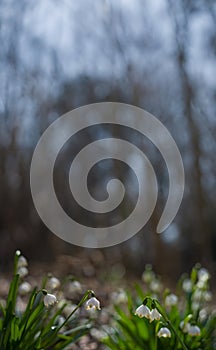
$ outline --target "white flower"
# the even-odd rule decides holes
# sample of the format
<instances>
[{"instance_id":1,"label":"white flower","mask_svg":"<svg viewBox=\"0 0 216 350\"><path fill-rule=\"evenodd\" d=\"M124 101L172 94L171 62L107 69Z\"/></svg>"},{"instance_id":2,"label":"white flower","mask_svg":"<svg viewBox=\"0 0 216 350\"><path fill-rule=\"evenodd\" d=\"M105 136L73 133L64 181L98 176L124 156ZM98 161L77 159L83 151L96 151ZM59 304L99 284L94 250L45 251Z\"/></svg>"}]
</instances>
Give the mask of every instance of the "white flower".
<instances>
[{"instance_id":1,"label":"white flower","mask_svg":"<svg viewBox=\"0 0 216 350\"><path fill-rule=\"evenodd\" d=\"M193 311L195 311L199 310L200 306L200 303L197 301L193 301L195 302L192 302L191 306Z\"/></svg>"},{"instance_id":2,"label":"white flower","mask_svg":"<svg viewBox=\"0 0 216 350\"><path fill-rule=\"evenodd\" d=\"M201 332L200 328L198 326L194 325L190 325L189 329L188 330L188 334L191 336L200 336Z\"/></svg>"},{"instance_id":3,"label":"white flower","mask_svg":"<svg viewBox=\"0 0 216 350\"><path fill-rule=\"evenodd\" d=\"M30 283L26 282L24 282L20 284L19 288L19 292L21 295L25 295L29 293L31 291L31 287Z\"/></svg>"},{"instance_id":4,"label":"white flower","mask_svg":"<svg viewBox=\"0 0 216 350\"><path fill-rule=\"evenodd\" d=\"M82 286L80 282L75 280L75 281L70 282L68 289L68 290L70 294L77 293L81 293L82 291Z\"/></svg>"},{"instance_id":5,"label":"white flower","mask_svg":"<svg viewBox=\"0 0 216 350\"><path fill-rule=\"evenodd\" d=\"M155 279L155 275L153 271L152 270L151 265L147 265L145 270L142 275L142 279L145 283L150 284L148 283L152 282L153 279Z\"/></svg>"},{"instance_id":6,"label":"white flower","mask_svg":"<svg viewBox=\"0 0 216 350\"><path fill-rule=\"evenodd\" d=\"M162 316L161 315L155 307L150 313L150 322L154 321L155 320L160 320L160 319Z\"/></svg>"},{"instance_id":7,"label":"white flower","mask_svg":"<svg viewBox=\"0 0 216 350\"><path fill-rule=\"evenodd\" d=\"M198 277L199 281L207 282L209 280L210 276L210 275L207 269L203 268L201 268L198 272Z\"/></svg>"},{"instance_id":8,"label":"white flower","mask_svg":"<svg viewBox=\"0 0 216 350\"><path fill-rule=\"evenodd\" d=\"M18 264L17 265L18 269L23 267L27 267L28 265L27 259L22 255L18 258Z\"/></svg>"},{"instance_id":9,"label":"white flower","mask_svg":"<svg viewBox=\"0 0 216 350\"><path fill-rule=\"evenodd\" d=\"M157 336L160 337L169 338L171 337L171 333L169 329L167 327L163 327L158 331Z\"/></svg>"},{"instance_id":10,"label":"white flower","mask_svg":"<svg viewBox=\"0 0 216 350\"><path fill-rule=\"evenodd\" d=\"M95 311L96 309L100 310L100 304L99 300L94 297L92 297L88 300L87 301L85 305L86 310L94 309Z\"/></svg>"},{"instance_id":11,"label":"white flower","mask_svg":"<svg viewBox=\"0 0 216 350\"><path fill-rule=\"evenodd\" d=\"M189 322L181 321L180 324L180 328L182 329L183 333L188 333L190 326L191 326Z\"/></svg>"},{"instance_id":12,"label":"white flower","mask_svg":"<svg viewBox=\"0 0 216 350\"><path fill-rule=\"evenodd\" d=\"M203 296L203 291L199 289L196 289L195 292L194 291L192 298L193 296L193 300L198 302L199 300L200 302Z\"/></svg>"},{"instance_id":13,"label":"white flower","mask_svg":"<svg viewBox=\"0 0 216 350\"><path fill-rule=\"evenodd\" d=\"M202 280L198 280L197 284L196 282L196 287L200 289L204 289L206 286L206 281Z\"/></svg>"},{"instance_id":14,"label":"white flower","mask_svg":"<svg viewBox=\"0 0 216 350\"><path fill-rule=\"evenodd\" d=\"M148 319L150 319L150 317L151 313L149 308L148 307L148 306L142 304L142 305L137 308L135 312L135 316L136 315L141 318L144 317Z\"/></svg>"},{"instance_id":15,"label":"white flower","mask_svg":"<svg viewBox=\"0 0 216 350\"><path fill-rule=\"evenodd\" d=\"M47 307L55 304L56 302L57 304L57 299L55 295L51 294L50 295L49 293L45 295L44 300L44 305Z\"/></svg>"},{"instance_id":16,"label":"white flower","mask_svg":"<svg viewBox=\"0 0 216 350\"><path fill-rule=\"evenodd\" d=\"M47 285L48 287L46 288L53 290L58 289L60 287L60 283L59 279L55 277L51 277L48 281Z\"/></svg>"},{"instance_id":17,"label":"white flower","mask_svg":"<svg viewBox=\"0 0 216 350\"><path fill-rule=\"evenodd\" d=\"M111 294L111 300L112 300L114 304L126 303L128 300L126 292L122 289L118 290L120 291L114 292Z\"/></svg>"},{"instance_id":18,"label":"white flower","mask_svg":"<svg viewBox=\"0 0 216 350\"><path fill-rule=\"evenodd\" d=\"M165 301L165 305L169 307L172 306L176 305L178 301L178 297L174 294L170 294L166 296Z\"/></svg>"},{"instance_id":19,"label":"white flower","mask_svg":"<svg viewBox=\"0 0 216 350\"><path fill-rule=\"evenodd\" d=\"M209 291L205 291L203 295L204 300L207 302L208 302L212 300L212 293Z\"/></svg>"},{"instance_id":20,"label":"white flower","mask_svg":"<svg viewBox=\"0 0 216 350\"><path fill-rule=\"evenodd\" d=\"M21 278L23 278L27 276L28 275L28 271L27 267L23 267L25 266L18 268L18 271L17 271Z\"/></svg>"},{"instance_id":21,"label":"white flower","mask_svg":"<svg viewBox=\"0 0 216 350\"><path fill-rule=\"evenodd\" d=\"M206 309L201 309L199 313L199 318L201 322L205 321L208 317L208 313Z\"/></svg>"},{"instance_id":22,"label":"white flower","mask_svg":"<svg viewBox=\"0 0 216 350\"><path fill-rule=\"evenodd\" d=\"M150 284L150 286L149 286L151 290L155 293L159 293L161 291L162 287L162 285L160 281L155 279L156 280L153 280Z\"/></svg>"},{"instance_id":23,"label":"white flower","mask_svg":"<svg viewBox=\"0 0 216 350\"><path fill-rule=\"evenodd\" d=\"M192 291L192 289L193 285L191 280L189 279L185 279L183 282L182 287L184 291L188 293Z\"/></svg>"}]
</instances>

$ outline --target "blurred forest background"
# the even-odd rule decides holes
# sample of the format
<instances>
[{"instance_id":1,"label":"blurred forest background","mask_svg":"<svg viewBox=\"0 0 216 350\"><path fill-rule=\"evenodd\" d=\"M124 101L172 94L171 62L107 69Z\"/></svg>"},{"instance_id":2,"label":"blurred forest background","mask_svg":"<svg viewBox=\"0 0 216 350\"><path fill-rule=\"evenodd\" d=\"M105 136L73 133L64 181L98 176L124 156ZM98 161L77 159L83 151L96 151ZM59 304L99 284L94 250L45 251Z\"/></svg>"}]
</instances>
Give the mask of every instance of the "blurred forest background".
<instances>
[{"instance_id":1,"label":"blurred forest background","mask_svg":"<svg viewBox=\"0 0 216 350\"><path fill-rule=\"evenodd\" d=\"M147 141L143 142L146 153L150 157L157 175L160 189L157 207L150 221L139 234L120 245L101 250L105 259L111 258L137 273L141 272L145 263L151 262L161 274L175 275L190 268L195 262L199 261L212 269L216 266L216 71L216 2L212 0L149 0L102 0L98 1L86 0L73 1L67 0L28 1L0 0L0 214L0 252L1 268L6 268L15 249L19 248L31 259L53 261L59 253L77 256L95 252L65 243L49 231L40 219L34 207L30 192L29 177L31 158L37 142L44 131L56 118L70 110L86 104L104 101L114 101L132 104L143 108L160 119L172 134L181 152L185 167L186 185L183 202L174 223L161 236L155 233L156 224L165 202L168 188L166 169L159 153ZM56 187L66 205L70 206L70 199L63 188L65 183L65 172L60 165L57 172ZM92 185L104 174L98 171L91 179ZM65 151L64 162L70 163L69 154ZM90 141L96 136L89 133L84 136ZM114 170L121 175L118 165L113 164ZM138 135L126 135L133 141ZM75 139L76 148L80 140Z\"/></svg>"}]
</instances>

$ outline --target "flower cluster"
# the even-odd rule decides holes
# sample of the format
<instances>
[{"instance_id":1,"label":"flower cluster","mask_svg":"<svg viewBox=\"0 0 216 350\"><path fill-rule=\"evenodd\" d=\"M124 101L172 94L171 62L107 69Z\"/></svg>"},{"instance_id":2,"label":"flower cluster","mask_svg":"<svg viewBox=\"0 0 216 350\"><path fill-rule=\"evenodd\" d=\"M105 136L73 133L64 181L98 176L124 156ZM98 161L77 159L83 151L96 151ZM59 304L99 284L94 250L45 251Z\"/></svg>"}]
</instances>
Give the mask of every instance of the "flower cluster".
<instances>
[{"instance_id":1,"label":"flower cluster","mask_svg":"<svg viewBox=\"0 0 216 350\"><path fill-rule=\"evenodd\" d=\"M177 305L178 301L178 297L175 294L171 293L172 294L168 294L165 299L165 306L169 308L170 307Z\"/></svg>"},{"instance_id":2,"label":"flower cluster","mask_svg":"<svg viewBox=\"0 0 216 350\"><path fill-rule=\"evenodd\" d=\"M28 262L26 258L22 255L21 255L20 251L17 251L16 254L18 255L17 272L20 276L22 278L26 277L28 274Z\"/></svg>"},{"instance_id":3,"label":"flower cluster","mask_svg":"<svg viewBox=\"0 0 216 350\"><path fill-rule=\"evenodd\" d=\"M150 323L154 321L161 321L159 320L163 317L162 316L155 306L151 311L147 305L145 305L145 300L142 305L141 305L136 309L135 314L136 315L141 318L145 317L146 318L150 321ZM162 337L167 338L171 337L171 333L169 329L166 327L161 327L157 334L158 337Z\"/></svg>"},{"instance_id":4,"label":"flower cluster","mask_svg":"<svg viewBox=\"0 0 216 350\"><path fill-rule=\"evenodd\" d=\"M161 281L148 265L142 276L144 287L136 286L137 296L122 288L108 294L110 302L107 308L103 308L99 317L97 310L101 309L100 303L92 290L88 290L82 298L80 295L85 287L73 277L69 276L62 281L58 278L50 274L43 280L42 289L33 286L31 276L24 278L28 273L28 260L17 251L14 268L14 279L10 288L9 297L13 296L14 310L7 307L8 302L0 300L2 310L6 309L2 314L12 313L6 319L16 323L23 333L22 324L26 323L21 319L29 314L35 325L35 329L26 328L26 340L34 342L24 348L37 348L48 341L50 329L55 330L61 335L60 339L68 344L70 328L76 323L77 329L88 331L90 323L86 326L87 322L94 321L94 327L89 332L89 338L102 342L113 350L118 350L121 344L127 350L127 343L133 344L135 350L163 348L170 350L175 349L189 350L212 349L216 339L214 332L216 325L216 314L211 309L211 305L205 305L213 298L209 288L210 273L198 265L192 270L191 275L181 279L176 290L176 294L168 289L163 290ZM1 326L6 327L0 315L0 342L6 343L5 332L1 332ZM37 328L44 319L44 331L42 332ZM144 301L137 307L134 313L134 307L139 299ZM13 347L18 349L18 341L23 337L17 337L17 343ZM49 348L58 349L53 347L51 342ZM83 347L80 340L79 346ZM106 343L107 333L109 337ZM7 329L12 329L12 325Z\"/></svg>"},{"instance_id":5,"label":"flower cluster","mask_svg":"<svg viewBox=\"0 0 216 350\"><path fill-rule=\"evenodd\" d=\"M189 322L185 321L181 321L180 325L180 329L184 332L182 333L187 333L188 335L193 337L195 336L199 336L201 335L201 331L199 327L198 326L194 324L190 324Z\"/></svg>"},{"instance_id":6,"label":"flower cluster","mask_svg":"<svg viewBox=\"0 0 216 350\"><path fill-rule=\"evenodd\" d=\"M6 293L2 294L2 288L0 288L0 296L4 296L0 301L0 349L49 349L57 350L64 349L71 344L76 342L80 345L84 334L90 333L90 329L93 324L91 315L88 312L80 312L84 305L86 310L100 310L100 302L95 296L93 290L87 290L81 298L77 293L81 292L83 288L79 282L70 280L69 276L62 281L50 274L43 278L41 289L34 285L34 279L28 275L28 260L17 250L14 260L13 278L9 286L8 283ZM76 300L80 300L77 305L72 303L71 300ZM76 299L72 296L76 288Z\"/></svg>"},{"instance_id":7,"label":"flower cluster","mask_svg":"<svg viewBox=\"0 0 216 350\"><path fill-rule=\"evenodd\" d=\"M194 315L198 315L200 321L207 319L208 313L206 309L202 308L204 303L208 302L212 300L212 294L209 290L208 287L210 276L208 269L202 268L197 264L192 271L191 278L185 278L182 283L182 288L184 292L188 295L188 300L189 304L187 307L193 312L190 314L186 315L184 320L180 322L179 329L185 334L191 337L201 337L201 328L197 325L195 321L192 321L193 318L193 313L195 313ZM177 307L179 300L178 296L173 293L168 293L168 295L166 291L165 295L164 304L166 308L170 312L172 307ZM141 305L136 311L136 315L138 315L141 317L145 317L151 320L151 312L147 306ZM150 283L157 279L155 275L149 267L143 274L142 278L146 283ZM167 327L163 327L157 333L158 337L171 337L171 332Z\"/></svg>"},{"instance_id":8,"label":"flower cluster","mask_svg":"<svg viewBox=\"0 0 216 350\"><path fill-rule=\"evenodd\" d=\"M162 288L163 288L162 284L160 280L155 274L152 269L152 266L149 264L147 264L145 269L142 275L142 279L144 283L145 283L148 288L150 292L154 293L156 295L161 292Z\"/></svg>"}]
</instances>

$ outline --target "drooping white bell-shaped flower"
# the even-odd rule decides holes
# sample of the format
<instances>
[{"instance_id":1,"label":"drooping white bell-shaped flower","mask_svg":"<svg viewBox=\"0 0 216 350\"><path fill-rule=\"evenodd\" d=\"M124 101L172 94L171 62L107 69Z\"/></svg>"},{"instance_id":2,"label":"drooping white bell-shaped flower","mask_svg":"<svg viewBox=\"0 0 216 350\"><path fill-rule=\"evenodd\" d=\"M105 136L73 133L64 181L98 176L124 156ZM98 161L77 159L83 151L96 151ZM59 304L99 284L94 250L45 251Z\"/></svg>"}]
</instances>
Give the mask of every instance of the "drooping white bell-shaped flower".
<instances>
[{"instance_id":1,"label":"drooping white bell-shaped flower","mask_svg":"<svg viewBox=\"0 0 216 350\"><path fill-rule=\"evenodd\" d=\"M151 310L150 315L150 322L154 321L155 320L159 321L162 316L161 315L156 308L155 308Z\"/></svg>"},{"instance_id":2,"label":"drooping white bell-shaped flower","mask_svg":"<svg viewBox=\"0 0 216 350\"><path fill-rule=\"evenodd\" d=\"M57 304L57 299L55 295L47 293L44 298L44 305L47 307L54 305L56 302Z\"/></svg>"},{"instance_id":3,"label":"drooping white bell-shaped flower","mask_svg":"<svg viewBox=\"0 0 216 350\"><path fill-rule=\"evenodd\" d=\"M136 315L141 318L146 317L144 318L150 319L151 312L149 308L148 307L148 306L141 304L143 305L141 305L136 309L135 314Z\"/></svg>"},{"instance_id":4,"label":"drooping white bell-shaped flower","mask_svg":"<svg viewBox=\"0 0 216 350\"><path fill-rule=\"evenodd\" d=\"M178 302L178 298L175 294L171 293L172 294L167 295L165 299L165 304L168 308L169 307L176 305Z\"/></svg>"},{"instance_id":5,"label":"drooping white bell-shaped flower","mask_svg":"<svg viewBox=\"0 0 216 350\"><path fill-rule=\"evenodd\" d=\"M190 326L188 330L188 335L193 336L200 336L201 332L200 328L196 325L190 325Z\"/></svg>"},{"instance_id":6,"label":"drooping white bell-shaped flower","mask_svg":"<svg viewBox=\"0 0 216 350\"><path fill-rule=\"evenodd\" d=\"M93 297L92 297L88 300L87 301L85 305L86 310L95 309L100 310L100 302L97 298Z\"/></svg>"},{"instance_id":7,"label":"drooping white bell-shaped flower","mask_svg":"<svg viewBox=\"0 0 216 350\"><path fill-rule=\"evenodd\" d=\"M160 329L157 334L158 337L169 338L171 337L171 333L169 329L167 327L164 327L160 328Z\"/></svg>"}]
</instances>

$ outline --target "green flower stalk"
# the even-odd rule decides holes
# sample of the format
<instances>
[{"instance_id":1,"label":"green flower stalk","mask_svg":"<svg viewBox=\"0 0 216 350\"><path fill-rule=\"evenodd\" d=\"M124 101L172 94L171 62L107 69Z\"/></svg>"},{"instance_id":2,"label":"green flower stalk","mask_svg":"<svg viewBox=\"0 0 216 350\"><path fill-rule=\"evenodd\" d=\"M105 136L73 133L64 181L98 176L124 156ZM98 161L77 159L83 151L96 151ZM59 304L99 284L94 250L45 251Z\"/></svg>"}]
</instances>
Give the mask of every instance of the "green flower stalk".
<instances>
[{"instance_id":1,"label":"green flower stalk","mask_svg":"<svg viewBox=\"0 0 216 350\"><path fill-rule=\"evenodd\" d=\"M181 338L176 330L173 326L169 319L168 318L165 311L164 310L160 304L156 299L152 299L152 304L158 311L162 316L166 322L169 327L173 332L174 333L178 340L181 344L184 350L188 350L188 349L184 342Z\"/></svg>"}]
</instances>

